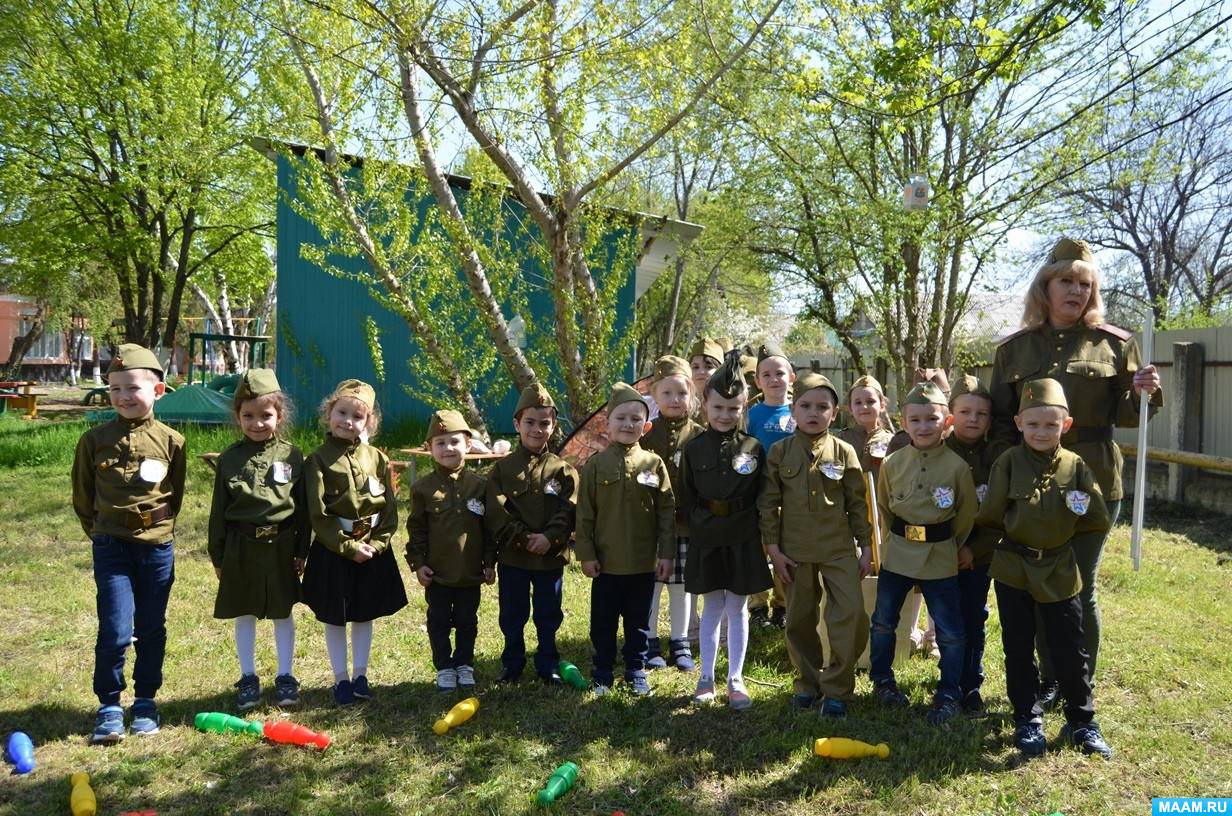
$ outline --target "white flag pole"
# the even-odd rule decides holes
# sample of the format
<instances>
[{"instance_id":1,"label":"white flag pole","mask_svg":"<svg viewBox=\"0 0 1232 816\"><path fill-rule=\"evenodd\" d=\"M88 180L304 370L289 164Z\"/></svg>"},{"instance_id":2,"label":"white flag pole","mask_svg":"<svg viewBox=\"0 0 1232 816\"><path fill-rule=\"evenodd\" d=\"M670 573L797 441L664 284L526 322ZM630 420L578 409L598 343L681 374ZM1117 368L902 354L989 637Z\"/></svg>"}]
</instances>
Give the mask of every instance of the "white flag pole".
<instances>
[{"instance_id":1,"label":"white flag pole","mask_svg":"<svg viewBox=\"0 0 1232 816\"><path fill-rule=\"evenodd\" d=\"M1146 472L1149 407L1150 395L1144 390L1140 395L1140 411L1135 469L1133 518L1131 537L1131 554L1134 570L1139 572L1141 564L1141 546L1146 486ZM1153 311L1148 309L1143 329L1142 357L1144 366L1153 365Z\"/></svg>"}]
</instances>

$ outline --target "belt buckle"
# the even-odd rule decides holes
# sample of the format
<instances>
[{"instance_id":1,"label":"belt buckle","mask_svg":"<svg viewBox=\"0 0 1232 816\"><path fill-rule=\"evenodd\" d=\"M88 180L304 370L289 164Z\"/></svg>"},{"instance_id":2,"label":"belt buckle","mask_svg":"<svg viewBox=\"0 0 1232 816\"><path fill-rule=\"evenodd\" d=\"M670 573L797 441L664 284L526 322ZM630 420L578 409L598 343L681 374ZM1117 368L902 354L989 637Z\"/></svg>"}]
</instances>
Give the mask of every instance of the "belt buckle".
<instances>
[{"instance_id":1,"label":"belt buckle","mask_svg":"<svg viewBox=\"0 0 1232 816\"><path fill-rule=\"evenodd\" d=\"M1042 560L1045 554L1045 550L1041 549L1028 547L1023 547L1032 553L1033 560L1037 561Z\"/></svg>"},{"instance_id":2,"label":"belt buckle","mask_svg":"<svg viewBox=\"0 0 1232 816\"><path fill-rule=\"evenodd\" d=\"M910 541L917 542L926 542L927 538L927 531L925 526L919 525L911 525L905 525L905 538Z\"/></svg>"},{"instance_id":3,"label":"belt buckle","mask_svg":"<svg viewBox=\"0 0 1232 816\"><path fill-rule=\"evenodd\" d=\"M274 536L278 533L278 525L266 525L256 527L255 534L256 538L262 538Z\"/></svg>"},{"instance_id":4,"label":"belt buckle","mask_svg":"<svg viewBox=\"0 0 1232 816\"><path fill-rule=\"evenodd\" d=\"M146 511L139 511L137 514L141 522L142 528L148 528L153 526L152 514L153 510L148 510Z\"/></svg>"},{"instance_id":5,"label":"belt buckle","mask_svg":"<svg viewBox=\"0 0 1232 816\"><path fill-rule=\"evenodd\" d=\"M371 532L372 526L370 517L365 517L355 521L350 534L352 538L360 538Z\"/></svg>"},{"instance_id":6,"label":"belt buckle","mask_svg":"<svg viewBox=\"0 0 1232 816\"><path fill-rule=\"evenodd\" d=\"M710 503L710 509L713 515L717 517L725 517L729 515L728 503L722 501L712 500Z\"/></svg>"}]
</instances>

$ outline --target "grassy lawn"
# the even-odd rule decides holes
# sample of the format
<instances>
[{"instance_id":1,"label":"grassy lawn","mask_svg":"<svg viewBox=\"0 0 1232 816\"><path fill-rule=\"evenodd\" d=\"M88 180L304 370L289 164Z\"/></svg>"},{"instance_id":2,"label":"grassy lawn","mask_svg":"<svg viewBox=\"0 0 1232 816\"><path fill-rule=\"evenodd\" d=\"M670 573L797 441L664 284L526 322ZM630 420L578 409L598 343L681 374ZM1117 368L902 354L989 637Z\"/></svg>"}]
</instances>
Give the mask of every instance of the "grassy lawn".
<instances>
[{"instance_id":1,"label":"grassy lawn","mask_svg":"<svg viewBox=\"0 0 1232 816\"><path fill-rule=\"evenodd\" d=\"M739 714L718 706L696 711L687 700L697 676L670 671L653 674L654 697L637 701L621 692L607 698L527 683L512 689L494 688L501 644L494 590L484 591L477 665L482 708L474 720L442 738L430 726L452 704L433 689L422 593L402 564L412 604L395 617L378 621L370 674L378 698L361 706L338 710L328 694L331 678L320 625L300 606L295 672L305 686L304 703L292 719L334 737L326 753L198 732L190 724L198 710L232 710L236 666L230 623L211 618L216 581L203 546L212 478L194 455L177 536L177 577L168 613L169 640L161 702L163 733L102 749L85 744L96 704L91 691L95 618L89 546L69 507L67 473L79 425L3 420L0 435L0 731L25 730L35 739L38 766L32 774L0 779L0 814L67 814L70 773L90 772L102 814L153 808L160 814L514 814L541 810L530 803L534 792L556 765L570 759L582 768L578 786L546 812L586 814L948 814L1147 814L1152 796L1232 796L1232 579L1226 517L1194 517L1168 508L1150 508L1142 572L1131 571L1127 525L1113 531L1100 578L1105 630L1096 711L1117 756L1109 763L1062 749L1023 765L1011 745L997 618L990 619L985 692L992 715L935 730L923 722L936 671L935 661L915 657L898 676L913 705L905 712L881 712L871 703L869 681L861 675L850 719L837 725L789 708L790 668L780 632L754 632L747 673L755 706ZM588 581L573 567L567 570L561 652L587 670ZM838 762L811 756L812 739L829 734L891 744L890 759ZM275 668L271 627L258 628L258 669L269 693ZM229 431L190 432L190 451L218 450L232 438ZM1063 722L1056 713L1045 724L1051 738ZM274 707L260 707L250 717L278 717Z\"/></svg>"}]
</instances>

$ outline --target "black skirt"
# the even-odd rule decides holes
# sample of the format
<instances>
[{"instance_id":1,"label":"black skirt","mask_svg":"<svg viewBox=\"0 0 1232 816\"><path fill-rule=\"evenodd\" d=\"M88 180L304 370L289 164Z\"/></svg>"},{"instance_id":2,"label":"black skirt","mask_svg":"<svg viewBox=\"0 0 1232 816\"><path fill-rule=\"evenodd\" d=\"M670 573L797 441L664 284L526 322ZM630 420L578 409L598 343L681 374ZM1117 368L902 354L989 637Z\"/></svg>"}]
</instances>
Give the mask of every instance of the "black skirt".
<instances>
[{"instance_id":1,"label":"black skirt","mask_svg":"<svg viewBox=\"0 0 1232 816\"><path fill-rule=\"evenodd\" d=\"M685 586L687 593L702 594L719 590L724 590L741 595L750 595L769 590L773 586L765 554L759 542L752 540L728 542L724 541L709 542L700 540L695 534L690 541L685 572Z\"/></svg>"},{"instance_id":2,"label":"black skirt","mask_svg":"<svg viewBox=\"0 0 1232 816\"><path fill-rule=\"evenodd\" d=\"M341 626L348 622L363 622L394 614L407 605L407 597L395 555L390 547L367 562L359 563L335 553L314 539L309 554L303 578L302 590L303 600L322 623Z\"/></svg>"}]
</instances>

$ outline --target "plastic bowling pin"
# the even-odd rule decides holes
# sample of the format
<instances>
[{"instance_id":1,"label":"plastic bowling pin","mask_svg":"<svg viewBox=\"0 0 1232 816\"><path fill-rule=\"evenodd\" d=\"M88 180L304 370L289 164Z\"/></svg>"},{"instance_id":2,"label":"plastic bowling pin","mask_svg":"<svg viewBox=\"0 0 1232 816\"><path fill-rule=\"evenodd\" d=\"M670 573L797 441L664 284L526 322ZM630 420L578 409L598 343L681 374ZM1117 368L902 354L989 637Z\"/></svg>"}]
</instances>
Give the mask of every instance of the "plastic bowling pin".
<instances>
[{"instance_id":1,"label":"plastic bowling pin","mask_svg":"<svg viewBox=\"0 0 1232 816\"><path fill-rule=\"evenodd\" d=\"M240 733L248 733L260 738L263 734L263 723L255 721L251 722L222 712L202 712L195 716L194 723L196 728L203 731L221 734Z\"/></svg>"},{"instance_id":2,"label":"plastic bowling pin","mask_svg":"<svg viewBox=\"0 0 1232 816\"><path fill-rule=\"evenodd\" d=\"M15 731L10 736L7 742L6 751L7 757L15 765L17 774L27 774L35 768L34 747L31 738L23 732Z\"/></svg>"},{"instance_id":3,"label":"plastic bowling pin","mask_svg":"<svg viewBox=\"0 0 1232 816\"><path fill-rule=\"evenodd\" d=\"M586 690L589 686L588 682L576 665L565 660L561 659L558 666L558 671L563 681L567 684L579 690Z\"/></svg>"},{"instance_id":4,"label":"plastic bowling pin","mask_svg":"<svg viewBox=\"0 0 1232 816\"><path fill-rule=\"evenodd\" d=\"M572 788L576 781L580 769L574 762L565 762L556 769L547 780L543 788L537 794L536 799L539 805L548 805L554 802Z\"/></svg>"},{"instance_id":5,"label":"plastic bowling pin","mask_svg":"<svg viewBox=\"0 0 1232 816\"><path fill-rule=\"evenodd\" d=\"M834 738L820 738L815 741L814 752L817 756L839 759L861 758L870 757L887 758L890 753L889 746L885 743L874 745L864 742L846 738L836 737Z\"/></svg>"},{"instance_id":6,"label":"plastic bowling pin","mask_svg":"<svg viewBox=\"0 0 1232 816\"><path fill-rule=\"evenodd\" d=\"M274 742L298 745L307 747L314 746L323 750L329 747L331 740L327 735L313 731L303 726L287 721L278 721L264 723L264 736Z\"/></svg>"},{"instance_id":7,"label":"plastic bowling pin","mask_svg":"<svg viewBox=\"0 0 1232 816\"><path fill-rule=\"evenodd\" d=\"M456 727L470 720L479 708L478 698L470 697L458 703L442 718L436 721L432 728L437 735L444 735L452 728Z\"/></svg>"},{"instance_id":8,"label":"plastic bowling pin","mask_svg":"<svg viewBox=\"0 0 1232 816\"><path fill-rule=\"evenodd\" d=\"M97 810L97 803L95 795L89 783L89 775L83 772L76 772L71 777L72 790L70 797L70 807L72 816L96 816Z\"/></svg>"},{"instance_id":9,"label":"plastic bowling pin","mask_svg":"<svg viewBox=\"0 0 1232 816\"><path fill-rule=\"evenodd\" d=\"M142 810L140 811L126 811L119 814L119 816L157 816L157 812L154 810Z\"/></svg>"}]
</instances>

